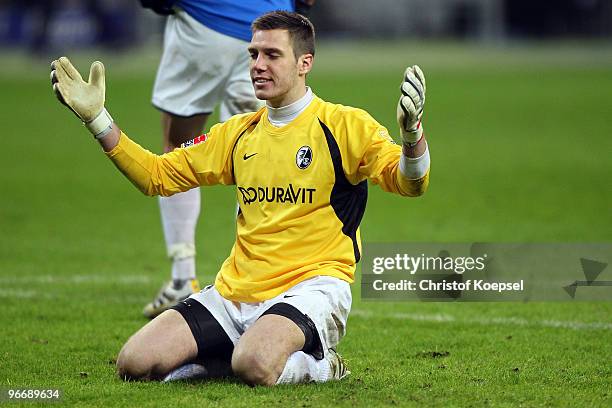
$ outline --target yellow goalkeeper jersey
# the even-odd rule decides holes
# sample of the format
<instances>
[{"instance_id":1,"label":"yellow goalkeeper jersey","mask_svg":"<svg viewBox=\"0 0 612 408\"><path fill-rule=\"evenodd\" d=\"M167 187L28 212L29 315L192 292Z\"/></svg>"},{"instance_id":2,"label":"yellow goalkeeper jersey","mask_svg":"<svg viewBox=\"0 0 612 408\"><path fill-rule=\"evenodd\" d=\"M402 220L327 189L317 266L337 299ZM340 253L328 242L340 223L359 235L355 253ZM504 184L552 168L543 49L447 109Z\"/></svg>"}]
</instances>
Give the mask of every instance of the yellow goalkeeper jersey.
<instances>
[{"instance_id":1,"label":"yellow goalkeeper jersey","mask_svg":"<svg viewBox=\"0 0 612 408\"><path fill-rule=\"evenodd\" d=\"M168 153L158 156L144 149L122 134L119 143L108 155L119 169L145 194L168 196L200 185L235 184L239 206L235 244L216 277L215 286L222 296L230 300L244 302L259 302L274 297L300 282L318 275L333 276L352 283L361 252L359 225L365 210L369 180L388 191L408 196L420 195L427 187L429 173L419 179L407 181L398 170L401 147L393 143L388 131L363 110L330 103L315 97L306 109L288 125L278 128L269 123L266 107L255 113L237 115L225 122L212 127L209 132Z\"/></svg>"}]
</instances>

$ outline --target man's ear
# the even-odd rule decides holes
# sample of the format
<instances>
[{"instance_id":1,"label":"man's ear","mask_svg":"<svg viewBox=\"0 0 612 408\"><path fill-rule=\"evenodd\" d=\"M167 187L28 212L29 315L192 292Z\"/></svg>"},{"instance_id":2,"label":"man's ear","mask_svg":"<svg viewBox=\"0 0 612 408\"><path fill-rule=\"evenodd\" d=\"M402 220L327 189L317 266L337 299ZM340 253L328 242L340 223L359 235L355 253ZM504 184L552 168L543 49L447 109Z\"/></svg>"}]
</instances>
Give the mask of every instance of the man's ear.
<instances>
[{"instance_id":1,"label":"man's ear","mask_svg":"<svg viewBox=\"0 0 612 408\"><path fill-rule=\"evenodd\" d=\"M304 75L308 74L311 70L313 65L314 60L314 56L311 54L304 54L299 57L298 62L298 71L300 75Z\"/></svg>"}]
</instances>

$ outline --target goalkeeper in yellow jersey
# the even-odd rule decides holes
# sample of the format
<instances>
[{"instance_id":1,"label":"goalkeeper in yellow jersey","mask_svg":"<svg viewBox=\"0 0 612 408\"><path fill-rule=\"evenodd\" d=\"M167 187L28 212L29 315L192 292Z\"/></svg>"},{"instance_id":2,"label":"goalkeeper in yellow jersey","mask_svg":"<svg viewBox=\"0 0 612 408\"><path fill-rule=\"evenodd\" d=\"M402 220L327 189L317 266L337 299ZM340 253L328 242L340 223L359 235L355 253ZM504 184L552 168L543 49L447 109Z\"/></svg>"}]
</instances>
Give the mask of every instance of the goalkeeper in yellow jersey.
<instances>
[{"instance_id":1,"label":"goalkeeper in yellow jersey","mask_svg":"<svg viewBox=\"0 0 612 408\"><path fill-rule=\"evenodd\" d=\"M117 369L121 378L170 380L213 376L230 371L252 386L341 379L349 372L335 349L344 334L351 305L350 284L361 255L359 225L365 210L369 180L387 191L407 196L418 196L427 189L430 159L421 123L426 88L424 75L416 65L404 72L397 112L403 145L394 144L387 131L365 111L323 101L305 84L314 62L314 28L308 19L295 13L277 11L260 16L252 25L252 39L249 45L251 80L257 97L267 103L260 111L237 115L169 153L158 156L140 147L118 128L104 106L105 89L103 64L94 62L87 83L64 56L52 63L51 79L56 96L82 120L120 171L145 194L167 196L203 185L235 184L238 206L236 242L211 285L158 316L133 335L118 354Z\"/></svg>"}]
</instances>

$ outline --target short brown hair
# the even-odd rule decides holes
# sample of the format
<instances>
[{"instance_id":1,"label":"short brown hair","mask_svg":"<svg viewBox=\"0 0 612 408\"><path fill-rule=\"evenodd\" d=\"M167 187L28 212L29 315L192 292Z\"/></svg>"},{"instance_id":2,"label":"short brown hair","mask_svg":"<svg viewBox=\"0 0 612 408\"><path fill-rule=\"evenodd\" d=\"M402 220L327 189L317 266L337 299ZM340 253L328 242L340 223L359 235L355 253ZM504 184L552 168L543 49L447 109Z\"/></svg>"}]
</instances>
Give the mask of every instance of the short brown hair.
<instances>
[{"instance_id":1,"label":"short brown hair","mask_svg":"<svg viewBox=\"0 0 612 408\"><path fill-rule=\"evenodd\" d=\"M252 23L251 28L253 32L257 30L264 30L283 29L288 31L294 53L296 59L300 56L306 54L315 54L315 34L314 27L309 19L297 13L278 10L264 14L259 17Z\"/></svg>"}]
</instances>

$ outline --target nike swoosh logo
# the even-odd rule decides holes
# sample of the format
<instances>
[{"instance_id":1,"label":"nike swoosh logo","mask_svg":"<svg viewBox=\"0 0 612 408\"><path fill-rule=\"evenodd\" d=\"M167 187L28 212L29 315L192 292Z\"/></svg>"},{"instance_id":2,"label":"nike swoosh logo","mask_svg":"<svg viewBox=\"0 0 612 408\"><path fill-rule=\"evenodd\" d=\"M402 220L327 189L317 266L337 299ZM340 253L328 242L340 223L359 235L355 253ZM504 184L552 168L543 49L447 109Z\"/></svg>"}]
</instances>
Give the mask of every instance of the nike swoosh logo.
<instances>
[{"instance_id":1,"label":"nike swoosh logo","mask_svg":"<svg viewBox=\"0 0 612 408\"><path fill-rule=\"evenodd\" d=\"M258 153L254 153L249 155L244 154L243 159L244 160L246 160L252 157Z\"/></svg>"},{"instance_id":2,"label":"nike swoosh logo","mask_svg":"<svg viewBox=\"0 0 612 408\"><path fill-rule=\"evenodd\" d=\"M290 298L296 296L294 295L284 295L284 298Z\"/></svg>"}]
</instances>

